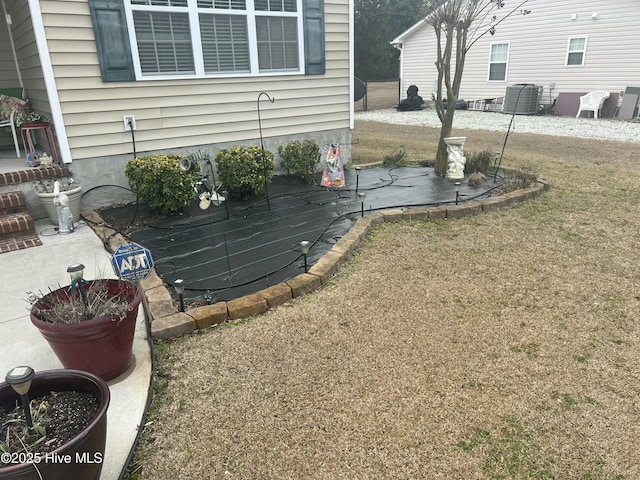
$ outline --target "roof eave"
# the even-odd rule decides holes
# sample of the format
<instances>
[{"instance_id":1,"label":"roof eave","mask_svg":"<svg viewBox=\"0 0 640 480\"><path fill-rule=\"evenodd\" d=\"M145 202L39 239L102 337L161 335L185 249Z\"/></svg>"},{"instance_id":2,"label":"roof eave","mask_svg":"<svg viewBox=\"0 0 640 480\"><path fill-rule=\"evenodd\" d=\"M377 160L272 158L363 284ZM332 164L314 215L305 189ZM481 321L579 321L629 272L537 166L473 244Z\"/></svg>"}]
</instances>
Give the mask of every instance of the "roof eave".
<instances>
[{"instance_id":1,"label":"roof eave","mask_svg":"<svg viewBox=\"0 0 640 480\"><path fill-rule=\"evenodd\" d=\"M403 44L405 39L417 30L427 23L426 18L422 18L422 19L393 39L390 44L397 47Z\"/></svg>"}]
</instances>

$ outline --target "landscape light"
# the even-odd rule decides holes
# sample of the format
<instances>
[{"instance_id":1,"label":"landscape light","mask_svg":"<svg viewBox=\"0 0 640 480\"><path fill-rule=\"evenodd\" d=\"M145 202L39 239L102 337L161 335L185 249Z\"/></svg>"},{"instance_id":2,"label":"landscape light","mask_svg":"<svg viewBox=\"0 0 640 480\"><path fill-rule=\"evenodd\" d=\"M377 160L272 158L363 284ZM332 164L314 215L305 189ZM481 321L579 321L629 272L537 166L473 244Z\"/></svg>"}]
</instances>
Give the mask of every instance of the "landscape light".
<instances>
[{"instance_id":1,"label":"landscape light","mask_svg":"<svg viewBox=\"0 0 640 480\"><path fill-rule=\"evenodd\" d=\"M307 256L311 246L310 242L305 240L300 242L301 251L302 251L304 259L304 270L306 274L308 270Z\"/></svg>"},{"instance_id":2,"label":"landscape light","mask_svg":"<svg viewBox=\"0 0 640 480\"><path fill-rule=\"evenodd\" d=\"M83 276L85 267L82 263L77 263L71 265L67 267L67 273L69 273L71 281L71 286L72 292L76 285L77 285L81 295L86 308L89 310L89 304L83 283Z\"/></svg>"},{"instance_id":3,"label":"landscape light","mask_svg":"<svg viewBox=\"0 0 640 480\"><path fill-rule=\"evenodd\" d=\"M364 202L366 197L366 193L364 192L358 192L358 197L361 203L361 217L365 216L364 215Z\"/></svg>"},{"instance_id":4,"label":"landscape light","mask_svg":"<svg viewBox=\"0 0 640 480\"><path fill-rule=\"evenodd\" d=\"M175 290L179 297L179 301L180 305L179 309L180 313L185 311L184 306L184 300L183 295L186 287L183 279L178 279L174 281L173 286Z\"/></svg>"},{"instance_id":5,"label":"landscape light","mask_svg":"<svg viewBox=\"0 0 640 480\"><path fill-rule=\"evenodd\" d=\"M455 199L455 205L458 205L459 203L459 192L461 184L460 182L456 182L454 183L456 196Z\"/></svg>"},{"instance_id":6,"label":"landscape light","mask_svg":"<svg viewBox=\"0 0 640 480\"><path fill-rule=\"evenodd\" d=\"M34 370L28 366L21 366L19 367L15 367L8 372L5 378L6 383L12 386L15 392L19 394L21 398L22 407L24 412L26 423L29 428L33 428L33 423L30 409L29 407L28 392L30 388L32 379L35 374Z\"/></svg>"}]
</instances>

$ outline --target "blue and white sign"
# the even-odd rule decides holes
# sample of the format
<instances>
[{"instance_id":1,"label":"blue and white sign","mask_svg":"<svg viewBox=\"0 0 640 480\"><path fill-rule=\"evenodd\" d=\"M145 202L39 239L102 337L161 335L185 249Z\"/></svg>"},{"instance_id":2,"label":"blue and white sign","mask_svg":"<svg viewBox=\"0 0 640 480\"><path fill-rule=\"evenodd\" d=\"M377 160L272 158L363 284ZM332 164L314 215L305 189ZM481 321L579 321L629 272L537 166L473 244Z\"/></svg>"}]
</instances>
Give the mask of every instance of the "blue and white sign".
<instances>
[{"instance_id":1,"label":"blue and white sign","mask_svg":"<svg viewBox=\"0 0 640 480\"><path fill-rule=\"evenodd\" d=\"M112 266L116 275L125 280L134 281L138 281L146 279L150 274L154 266L150 251L136 243L132 243L119 246L115 251L111 259Z\"/></svg>"}]
</instances>

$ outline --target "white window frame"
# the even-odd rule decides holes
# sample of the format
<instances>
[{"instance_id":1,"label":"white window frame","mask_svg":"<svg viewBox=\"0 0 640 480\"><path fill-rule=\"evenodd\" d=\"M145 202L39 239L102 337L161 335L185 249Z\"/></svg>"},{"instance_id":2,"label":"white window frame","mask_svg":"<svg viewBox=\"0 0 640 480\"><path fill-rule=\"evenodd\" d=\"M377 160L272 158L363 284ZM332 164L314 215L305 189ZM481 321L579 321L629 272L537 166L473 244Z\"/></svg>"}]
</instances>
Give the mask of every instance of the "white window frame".
<instances>
[{"instance_id":1,"label":"white window frame","mask_svg":"<svg viewBox=\"0 0 640 480\"><path fill-rule=\"evenodd\" d=\"M140 5L132 5L130 0L125 0L124 4L136 80L167 80L201 78L232 78L285 75L301 75L305 74L304 18L302 0L296 0L296 12L265 11L255 10L254 0L246 0L246 10L205 8L197 8L197 0L187 0L187 7L175 7ZM188 13L189 19L195 73L172 73L143 74L141 66L133 16L133 10L159 12ZM247 18L247 26L250 66L250 70L246 72L205 72L200 30L199 13L211 14L240 15ZM258 58L256 20L258 16L292 17L297 19L298 49L298 69L269 70L260 70Z\"/></svg>"},{"instance_id":2,"label":"white window frame","mask_svg":"<svg viewBox=\"0 0 640 480\"><path fill-rule=\"evenodd\" d=\"M487 75L487 82L496 83L503 83L507 82L508 74L508 69L510 54L510 42L492 42L489 46L489 57ZM507 47L506 60L498 62L499 61L492 61L492 55L493 47L497 45L506 45ZM504 79L501 80L491 79L491 66L494 64L502 64L503 62L505 65L505 72Z\"/></svg>"},{"instance_id":3,"label":"white window frame","mask_svg":"<svg viewBox=\"0 0 640 480\"><path fill-rule=\"evenodd\" d=\"M585 65L586 55L588 40L588 35L575 35L568 37L567 46L565 58L565 66L570 68L575 67L582 67ZM582 62L579 64L569 64L569 57L571 53L582 53ZM571 45L571 41L577 39L584 39L584 45L583 49L579 50L570 50Z\"/></svg>"}]
</instances>

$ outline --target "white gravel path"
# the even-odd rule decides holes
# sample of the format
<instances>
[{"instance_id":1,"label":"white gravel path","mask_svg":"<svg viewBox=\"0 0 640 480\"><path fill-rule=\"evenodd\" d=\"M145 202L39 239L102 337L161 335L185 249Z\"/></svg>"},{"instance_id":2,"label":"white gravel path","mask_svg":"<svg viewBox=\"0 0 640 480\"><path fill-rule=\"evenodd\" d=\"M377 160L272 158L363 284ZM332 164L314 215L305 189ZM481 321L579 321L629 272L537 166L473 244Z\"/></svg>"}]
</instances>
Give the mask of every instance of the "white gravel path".
<instances>
[{"instance_id":1,"label":"white gravel path","mask_svg":"<svg viewBox=\"0 0 640 480\"><path fill-rule=\"evenodd\" d=\"M640 143L640 121L626 121L611 119L601 119L565 117L546 115L514 115L511 130L516 132L608 140L613 140ZM414 125L419 125L431 127L441 127L435 109L407 112L400 112L393 109L385 109L366 112L357 112L355 116L356 120L373 121L395 124ZM480 129L506 132L513 115L494 112L484 112L465 110L457 110L454 119L454 129Z\"/></svg>"}]
</instances>

